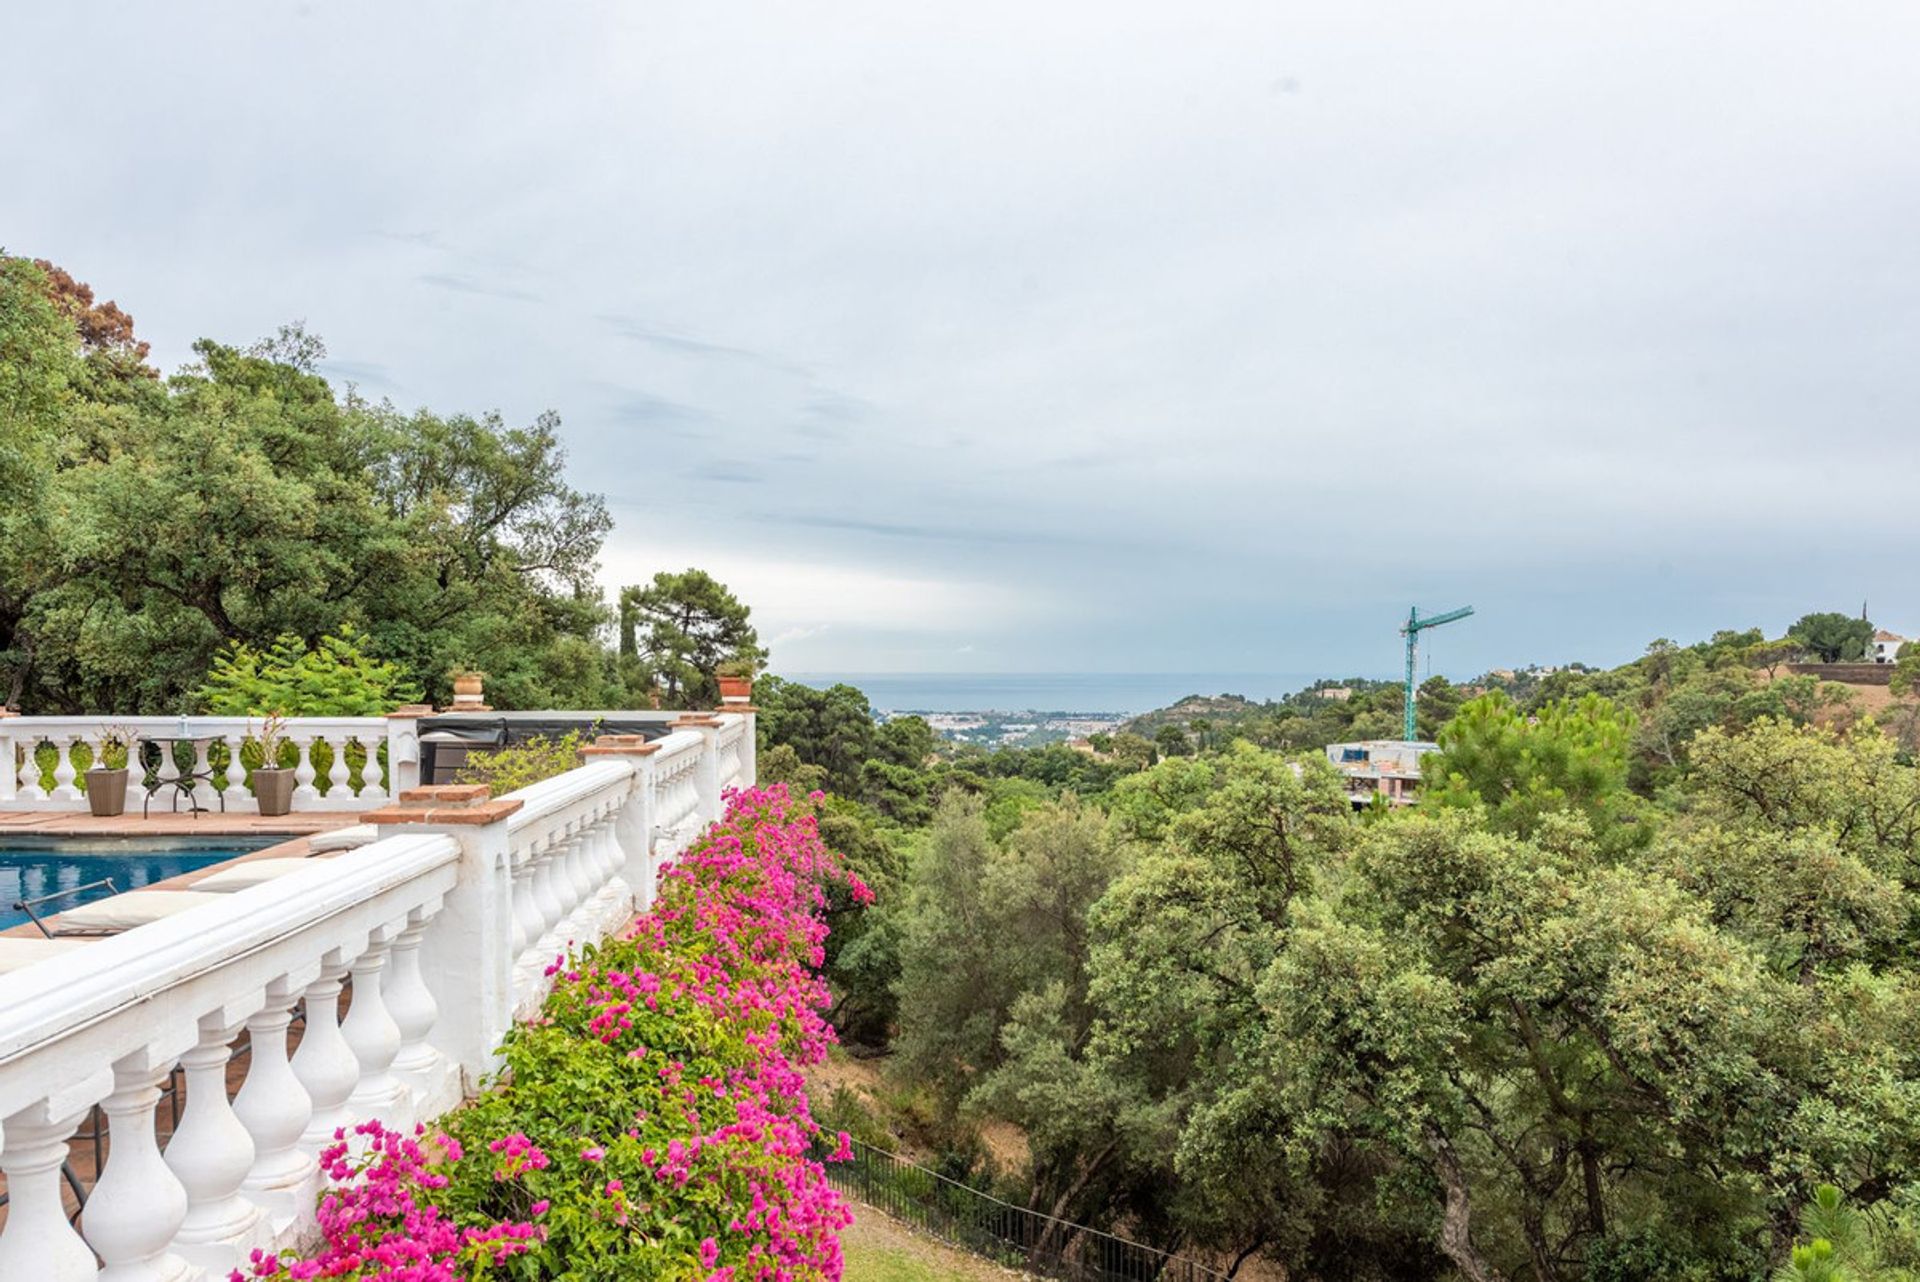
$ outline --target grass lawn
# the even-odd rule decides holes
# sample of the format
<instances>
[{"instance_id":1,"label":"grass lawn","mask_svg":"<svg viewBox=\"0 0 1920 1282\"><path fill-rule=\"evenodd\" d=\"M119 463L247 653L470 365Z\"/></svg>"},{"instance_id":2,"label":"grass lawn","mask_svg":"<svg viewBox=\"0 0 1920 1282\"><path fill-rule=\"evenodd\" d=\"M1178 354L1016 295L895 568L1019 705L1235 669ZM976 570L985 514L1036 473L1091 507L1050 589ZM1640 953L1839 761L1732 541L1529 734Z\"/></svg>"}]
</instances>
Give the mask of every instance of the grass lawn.
<instances>
[{"instance_id":1,"label":"grass lawn","mask_svg":"<svg viewBox=\"0 0 1920 1282\"><path fill-rule=\"evenodd\" d=\"M1007 1282L1021 1276L911 1231L866 1206L854 1204L855 1223L843 1232L841 1241L845 1257L844 1282Z\"/></svg>"}]
</instances>

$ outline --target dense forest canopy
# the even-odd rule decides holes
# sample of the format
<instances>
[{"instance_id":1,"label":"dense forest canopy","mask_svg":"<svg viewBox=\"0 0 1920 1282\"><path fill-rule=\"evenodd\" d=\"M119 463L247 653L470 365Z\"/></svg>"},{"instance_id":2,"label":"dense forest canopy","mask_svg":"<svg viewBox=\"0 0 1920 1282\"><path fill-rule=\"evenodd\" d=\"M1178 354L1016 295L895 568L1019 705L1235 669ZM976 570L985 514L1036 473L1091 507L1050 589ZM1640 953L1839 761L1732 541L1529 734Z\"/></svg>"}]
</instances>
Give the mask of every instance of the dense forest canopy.
<instances>
[{"instance_id":1,"label":"dense forest canopy","mask_svg":"<svg viewBox=\"0 0 1920 1282\"><path fill-rule=\"evenodd\" d=\"M248 348L201 340L193 364L165 379L147 364L130 315L53 265L0 255L0 703L34 713L185 711L217 659L237 645L266 650L286 639L310 647L353 627L369 653L398 667L406 685L444 703L455 666L485 671L490 701L504 708L645 706L662 677L681 702L713 702L712 667L739 654L759 656L746 610L721 585L666 574L643 594L676 622L643 630L644 646L624 656L612 646L612 616L595 578L610 520L602 499L570 485L556 414L513 426L497 416L407 411L332 388L316 369L325 346L296 325ZM723 645L688 653L677 637L707 634L710 615L724 619Z\"/></svg>"},{"instance_id":2,"label":"dense forest canopy","mask_svg":"<svg viewBox=\"0 0 1920 1282\"><path fill-rule=\"evenodd\" d=\"M1221 698L1187 701L1089 746L992 751L935 743L916 718L875 726L859 690L762 684L762 774L825 790L823 820L880 897L873 907L840 904L830 965L842 1038L883 1067L877 1086L832 1101L839 1123L1041 1211L1238 1269L1261 1266L1299 1277L1503 1280L1814 1277L1832 1254L1790 1253L1803 1221L1857 1224L1852 1277L1892 1277L1920 1263L1920 972L1913 947L1920 886L1920 780L1913 765L1908 696L1869 716L1849 689L1783 670L1807 649L1746 630L1683 646L1660 640L1633 664L1426 682L1420 704L1438 741L1417 809L1354 813L1343 781L1314 746L1392 728L1398 686L1332 681L1271 705ZM1822 1220L1814 1190L1825 1184L1838 1209Z\"/></svg>"}]
</instances>

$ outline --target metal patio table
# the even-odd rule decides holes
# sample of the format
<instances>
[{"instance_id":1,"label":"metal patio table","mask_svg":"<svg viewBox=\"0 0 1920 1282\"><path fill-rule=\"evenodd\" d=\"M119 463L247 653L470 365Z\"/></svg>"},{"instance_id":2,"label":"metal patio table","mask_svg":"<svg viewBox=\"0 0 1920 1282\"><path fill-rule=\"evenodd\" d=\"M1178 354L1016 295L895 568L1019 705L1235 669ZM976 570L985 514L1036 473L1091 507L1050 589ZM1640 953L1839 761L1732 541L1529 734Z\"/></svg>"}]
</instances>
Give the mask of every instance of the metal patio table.
<instances>
[{"instance_id":1,"label":"metal patio table","mask_svg":"<svg viewBox=\"0 0 1920 1282\"><path fill-rule=\"evenodd\" d=\"M192 745L193 764L170 779L156 773L154 784L146 787L142 814L147 817L152 798L163 789L173 788L170 810L177 814L179 800L183 794L189 800L190 812L196 816L209 810L199 802L196 791L198 783L213 784L214 773L210 758L210 745L225 738L219 735L200 735L183 733L171 735L142 735L139 743L156 745L163 755L163 760L174 760L177 769L179 764L173 756L176 746L183 744ZM221 812L225 812L225 796L222 790L214 788Z\"/></svg>"}]
</instances>

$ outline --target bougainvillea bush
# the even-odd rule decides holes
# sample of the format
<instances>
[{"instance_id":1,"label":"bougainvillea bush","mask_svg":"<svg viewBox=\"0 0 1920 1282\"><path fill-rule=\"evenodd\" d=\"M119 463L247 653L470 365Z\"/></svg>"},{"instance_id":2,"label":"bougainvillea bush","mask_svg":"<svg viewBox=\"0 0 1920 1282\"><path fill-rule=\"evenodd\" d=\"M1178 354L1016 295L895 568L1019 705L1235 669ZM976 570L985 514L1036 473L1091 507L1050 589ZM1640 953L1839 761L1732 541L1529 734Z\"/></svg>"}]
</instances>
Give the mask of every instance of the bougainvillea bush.
<instances>
[{"instance_id":1,"label":"bougainvillea bush","mask_svg":"<svg viewBox=\"0 0 1920 1282\"><path fill-rule=\"evenodd\" d=\"M441 1279L696 1279L700 1282L804 1282L841 1276L838 1232L851 1216L809 1151L821 1134L809 1111L800 1069L822 1057L833 1036L822 1017L829 998L820 977L826 887L838 882L870 898L821 842L811 809L777 787L732 794L725 817L663 875L656 904L625 937L556 966L555 985L539 1019L512 1031L499 1085L442 1122L443 1134L405 1138L375 1129L375 1157L352 1164L336 1152L330 1173L342 1184L321 1208L326 1250L305 1260L261 1258L256 1276L419 1282Z\"/></svg>"}]
</instances>

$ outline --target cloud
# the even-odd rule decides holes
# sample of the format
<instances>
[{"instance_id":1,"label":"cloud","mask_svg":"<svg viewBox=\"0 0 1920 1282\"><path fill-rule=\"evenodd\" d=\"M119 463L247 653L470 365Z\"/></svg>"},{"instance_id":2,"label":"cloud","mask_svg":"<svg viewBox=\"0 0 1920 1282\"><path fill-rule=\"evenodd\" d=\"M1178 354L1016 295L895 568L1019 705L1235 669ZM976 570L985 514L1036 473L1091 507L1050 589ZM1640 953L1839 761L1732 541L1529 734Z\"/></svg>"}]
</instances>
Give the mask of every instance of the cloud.
<instances>
[{"instance_id":1,"label":"cloud","mask_svg":"<svg viewBox=\"0 0 1920 1282\"><path fill-rule=\"evenodd\" d=\"M379 363L328 358L317 363L319 371L331 380L346 380L357 384L397 391L404 390L403 385L396 381L388 367Z\"/></svg>"},{"instance_id":2,"label":"cloud","mask_svg":"<svg viewBox=\"0 0 1920 1282\"><path fill-rule=\"evenodd\" d=\"M595 317L619 337L641 343L658 351L673 355L749 362L782 371L805 373L784 362L754 350L699 339L654 328L632 317L608 314Z\"/></svg>"},{"instance_id":3,"label":"cloud","mask_svg":"<svg viewBox=\"0 0 1920 1282\"><path fill-rule=\"evenodd\" d=\"M540 295L518 289L481 282L465 276L441 273L428 273L415 277L418 282L434 288L455 292L496 298L513 301L532 302L544 301Z\"/></svg>"},{"instance_id":4,"label":"cloud","mask_svg":"<svg viewBox=\"0 0 1920 1282\"><path fill-rule=\"evenodd\" d=\"M1435 638L1436 669L1465 675L1530 659L1624 659L1646 643L1871 601L1891 629L1920 630L1919 559L1911 554L1920 281L1920 168L1896 162L1920 143L1919 7L1830 5L1821 15L1714 0L1689 23L1487 0L1476 23L1429 9L1224 1L1209 23L1169 6L979 0L930 24L923 5L866 5L858 21L821 24L801 7L745 0L736 40L696 23L641 21L612 0L492 9L487 21L449 25L419 6L317 5L305 22L269 5L235 25L209 0L181 0L90 23L86 6L26 5L8 32L22 48L86 48L90 73L147 110L137 136L98 111L46 112L66 89L57 60L21 63L0 79L0 119L34 120L9 151L18 173L61 173L85 155L90 182L23 186L6 200L8 247L51 257L133 312L160 368L177 368L199 336L250 336L299 314L355 358L327 372L444 412L561 413L572 481L622 499L608 562L639 561L660 537L740 590L767 634L831 623L791 642L819 668L939 666L970 643L969 666L1035 670L1391 671L1405 608L1476 604L1474 623ZM298 149L275 113L233 114L266 87L302 104ZM218 137L218 151L155 150L147 137Z\"/></svg>"},{"instance_id":5,"label":"cloud","mask_svg":"<svg viewBox=\"0 0 1920 1282\"><path fill-rule=\"evenodd\" d=\"M641 390L628 389L608 406L608 411L619 420L650 427L677 429L674 434L684 436L698 436L685 428L710 422L713 415L698 407Z\"/></svg>"},{"instance_id":6,"label":"cloud","mask_svg":"<svg viewBox=\"0 0 1920 1282\"><path fill-rule=\"evenodd\" d=\"M430 228L416 231L400 232L376 231L372 233L376 237L424 247L440 247L439 234Z\"/></svg>"},{"instance_id":7,"label":"cloud","mask_svg":"<svg viewBox=\"0 0 1920 1282\"><path fill-rule=\"evenodd\" d=\"M816 387L805 401L795 430L801 434L823 440L839 440L846 436L848 428L869 417L874 409L869 403L857 397L830 389Z\"/></svg>"},{"instance_id":8,"label":"cloud","mask_svg":"<svg viewBox=\"0 0 1920 1282\"><path fill-rule=\"evenodd\" d=\"M706 461L687 470L685 474L689 479L732 484L762 484L766 478L761 470L750 465L731 460L720 459Z\"/></svg>"},{"instance_id":9,"label":"cloud","mask_svg":"<svg viewBox=\"0 0 1920 1282\"><path fill-rule=\"evenodd\" d=\"M853 517L795 514L768 514L755 518L763 522L874 535L891 538L977 544L1034 546L1043 544L1079 542L1062 536L1019 530L999 530L981 527L941 526Z\"/></svg>"}]
</instances>

